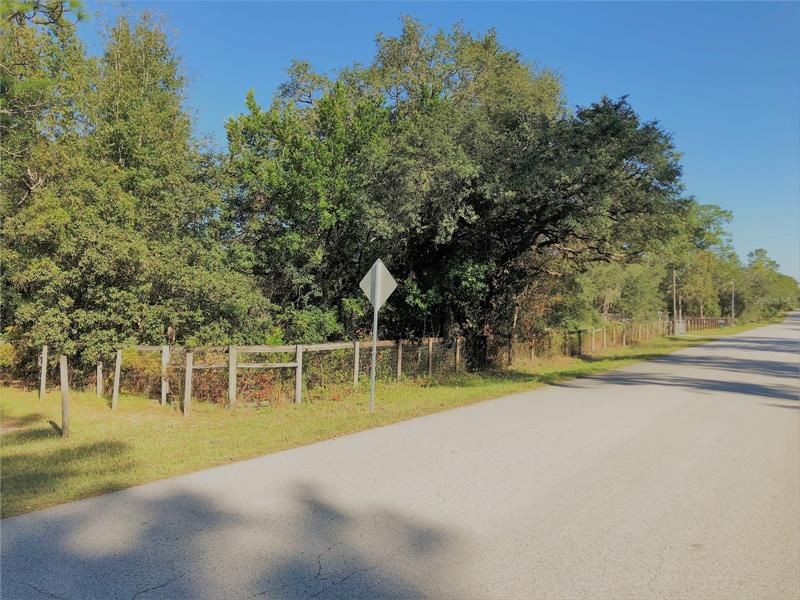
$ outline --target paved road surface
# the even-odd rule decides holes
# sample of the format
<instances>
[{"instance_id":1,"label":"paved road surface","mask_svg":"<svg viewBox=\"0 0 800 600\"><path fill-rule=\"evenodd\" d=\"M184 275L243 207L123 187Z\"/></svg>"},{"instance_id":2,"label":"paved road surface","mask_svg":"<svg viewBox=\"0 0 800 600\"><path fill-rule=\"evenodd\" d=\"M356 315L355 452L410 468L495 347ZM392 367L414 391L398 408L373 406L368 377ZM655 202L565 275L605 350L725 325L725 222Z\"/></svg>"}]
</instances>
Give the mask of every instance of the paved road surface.
<instances>
[{"instance_id":1,"label":"paved road surface","mask_svg":"<svg viewBox=\"0 0 800 600\"><path fill-rule=\"evenodd\" d=\"M469 599L498 598L597 598L796 599L800 597L800 409L798 398L799 314L788 321L600 376L516 395L2 521L2 598L148 599L157 598L346 598L417 597Z\"/></svg>"}]
</instances>

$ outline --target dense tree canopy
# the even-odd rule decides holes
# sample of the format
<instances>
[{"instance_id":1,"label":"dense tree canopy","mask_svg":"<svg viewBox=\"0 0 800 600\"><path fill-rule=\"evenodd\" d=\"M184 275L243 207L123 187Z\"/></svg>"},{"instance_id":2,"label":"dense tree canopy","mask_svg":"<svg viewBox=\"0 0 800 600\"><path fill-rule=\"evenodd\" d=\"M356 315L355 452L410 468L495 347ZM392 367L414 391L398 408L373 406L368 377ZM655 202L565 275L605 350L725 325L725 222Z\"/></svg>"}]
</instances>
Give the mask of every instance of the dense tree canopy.
<instances>
[{"instance_id":1,"label":"dense tree canopy","mask_svg":"<svg viewBox=\"0 0 800 600\"><path fill-rule=\"evenodd\" d=\"M86 365L124 343L213 343L321 340L362 335L369 325L366 302L356 284L375 259L381 256L401 284L386 309L382 335L519 334L557 326L579 326L603 318L646 318L670 311L674 269L684 314L726 315L735 282L737 315L758 319L797 303L797 281L777 273L778 266L759 249L742 266L724 230L729 213L684 196L678 150L658 123L641 120L627 99L601 98L591 105L569 110L558 77L502 45L494 31L477 36L459 27L431 33L418 21L405 17L400 36L378 36L374 61L328 74L317 73L309 63L293 62L287 81L265 106L250 92L243 113L227 122L228 151L214 154L193 136L181 66L162 26L146 14L135 22L122 16L106 30L104 52L88 57L74 30L81 6L73 0L22 0L2 3L0 94L3 332L28 357L45 341Z\"/></svg>"},{"instance_id":2,"label":"dense tree canopy","mask_svg":"<svg viewBox=\"0 0 800 600\"><path fill-rule=\"evenodd\" d=\"M3 320L8 337L30 350L46 342L88 364L124 342L159 343L171 337L185 341L220 341L275 334L266 301L220 240L220 196L216 184L216 161L193 142L189 120L181 105L183 81L178 64L162 30L147 16L134 26L122 18L108 30L105 53L97 59L87 57L64 10L54 24L31 19L5 21L2 50L4 65L21 65L4 91L3 149L10 157L3 161ZM44 81L36 118L31 119L17 91L28 87L32 78ZM46 57L48 62L33 69L24 56Z\"/></svg>"}]
</instances>

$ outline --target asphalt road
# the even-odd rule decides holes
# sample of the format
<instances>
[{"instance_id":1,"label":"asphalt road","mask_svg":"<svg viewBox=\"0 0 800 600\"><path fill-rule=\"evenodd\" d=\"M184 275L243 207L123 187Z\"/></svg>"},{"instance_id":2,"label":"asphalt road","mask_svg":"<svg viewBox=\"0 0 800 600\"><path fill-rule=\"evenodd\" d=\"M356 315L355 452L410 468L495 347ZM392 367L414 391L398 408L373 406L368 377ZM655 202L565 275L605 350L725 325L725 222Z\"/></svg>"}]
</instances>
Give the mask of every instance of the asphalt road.
<instances>
[{"instance_id":1,"label":"asphalt road","mask_svg":"<svg viewBox=\"0 0 800 600\"><path fill-rule=\"evenodd\" d=\"M789 321L595 377L512 396L2 521L2 598L148 599L163 598L561 598L800 599L800 410L798 377L800 314Z\"/></svg>"}]
</instances>

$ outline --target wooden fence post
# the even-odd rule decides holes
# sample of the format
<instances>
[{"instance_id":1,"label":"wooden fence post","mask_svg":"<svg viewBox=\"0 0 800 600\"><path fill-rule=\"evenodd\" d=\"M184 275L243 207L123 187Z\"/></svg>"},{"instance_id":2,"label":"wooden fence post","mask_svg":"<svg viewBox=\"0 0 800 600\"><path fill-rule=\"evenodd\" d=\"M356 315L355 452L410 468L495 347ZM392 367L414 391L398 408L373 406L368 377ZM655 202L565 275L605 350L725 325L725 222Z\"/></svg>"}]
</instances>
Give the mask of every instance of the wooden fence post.
<instances>
[{"instance_id":1,"label":"wooden fence post","mask_svg":"<svg viewBox=\"0 0 800 600\"><path fill-rule=\"evenodd\" d=\"M596 343L595 339L596 337L596 329L592 327L591 340L591 353L593 354L595 353Z\"/></svg>"},{"instance_id":2,"label":"wooden fence post","mask_svg":"<svg viewBox=\"0 0 800 600\"><path fill-rule=\"evenodd\" d=\"M397 342L397 346L396 351L397 351L396 374L396 380L399 381L401 380L402 372L403 346L403 340L398 338Z\"/></svg>"},{"instance_id":3,"label":"wooden fence post","mask_svg":"<svg viewBox=\"0 0 800 600\"><path fill-rule=\"evenodd\" d=\"M112 410L116 410L119 397L120 385L121 370L122 358L122 350L118 349L116 354L115 371L114 383L113 387L112 398L112 402L111 406Z\"/></svg>"},{"instance_id":4,"label":"wooden fence post","mask_svg":"<svg viewBox=\"0 0 800 600\"><path fill-rule=\"evenodd\" d=\"M602 330L602 347L604 350L607 346L607 331L605 327Z\"/></svg>"},{"instance_id":5,"label":"wooden fence post","mask_svg":"<svg viewBox=\"0 0 800 600\"><path fill-rule=\"evenodd\" d=\"M626 345L626 326L627 325L623 324L622 331L622 346L625 347Z\"/></svg>"},{"instance_id":6,"label":"wooden fence post","mask_svg":"<svg viewBox=\"0 0 800 600\"><path fill-rule=\"evenodd\" d=\"M67 358L64 354L59 357L60 379L61 403L62 414L61 437L69 437L69 405L68 392L69 388L68 377L68 367Z\"/></svg>"},{"instance_id":7,"label":"wooden fence post","mask_svg":"<svg viewBox=\"0 0 800 600\"><path fill-rule=\"evenodd\" d=\"M167 373L169 361L169 346L164 344L161 348L161 401L160 399L161 406L165 406L168 392L169 384Z\"/></svg>"},{"instance_id":8,"label":"wooden fence post","mask_svg":"<svg viewBox=\"0 0 800 600\"><path fill-rule=\"evenodd\" d=\"M296 366L295 389L295 403L299 404L301 403L302 389L302 374L303 366L302 368L303 356L303 346L299 344L296 347Z\"/></svg>"},{"instance_id":9,"label":"wooden fence post","mask_svg":"<svg viewBox=\"0 0 800 600\"><path fill-rule=\"evenodd\" d=\"M189 416L191 413L191 399L192 389L193 367L193 353L189 351L186 351L185 356L185 371L184 394L184 398L182 410L184 416Z\"/></svg>"},{"instance_id":10,"label":"wooden fence post","mask_svg":"<svg viewBox=\"0 0 800 600\"><path fill-rule=\"evenodd\" d=\"M460 367L461 357L461 337L457 335L455 342L455 370L458 371Z\"/></svg>"},{"instance_id":11,"label":"wooden fence post","mask_svg":"<svg viewBox=\"0 0 800 600\"><path fill-rule=\"evenodd\" d=\"M428 353L427 358L428 376L432 376L433 370L433 338L429 337L427 341L427 349Z\"/></svg>"},{"instance_id":12,"label":"wooden fence post","mask_svg":"<svg viewBox=\"0 0 800 600\"><path fill-rule=\"evenodd\" d=\"M228 402L229 406L233 406L236 404L237 384L237 362L238 358L237 353L238 353L236 345L230 345L228 353Z\"/></svg>"},{"instance_id":13,"label":"wooden fence post","mask_svg":"<svg viewBox=\"0 0 800 600\"><path fill-rule=\"evenodd\" d=\"M98 360L96 366L96 397L103 397L103 388L104 384L103 377L103 365L102 361Z\"/></svg>"},{"instance_id":14,"label":"wooden fence post","mask_svg":"<svg viewBox=\"0 0 800 600\"><path fill-rule=\"evenodd\" d=\"M356 387L359 381L360 363L360 341L355 339L354 344L354 358L353 381L353 386Z\"/></svg>"},{"instance_id":15,"label":"wooden fence post","mask_svg":"<svg viewBox=\"0 0 800 600\"><path fill-rule=\"evenodd\" d=\"M41 361L40 381L39 398L41 401L44 398L46 390L47 363L48 359L48 347L46 344L42 346Z\"/></svg>"}]
</instances>

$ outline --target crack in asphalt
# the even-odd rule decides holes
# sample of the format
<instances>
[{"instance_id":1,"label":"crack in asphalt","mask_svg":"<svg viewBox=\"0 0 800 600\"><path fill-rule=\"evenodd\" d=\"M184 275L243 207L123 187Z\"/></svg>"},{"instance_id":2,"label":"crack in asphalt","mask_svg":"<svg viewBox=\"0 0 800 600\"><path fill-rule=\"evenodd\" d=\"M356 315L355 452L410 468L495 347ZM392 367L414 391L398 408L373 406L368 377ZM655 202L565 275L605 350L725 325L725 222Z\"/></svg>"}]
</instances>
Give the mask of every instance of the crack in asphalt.
<instances>
[{"instance_id":1,"label":"crack in asphalt","mask_svg":"<svg viewBox=\"0 0 800 600\"><path fill-rule=\"evenodd\" d=\"M247 596L247 600L254 598L262 597L267 595L273 590L270 588L266 589L266 590ZM284 584L278 587L277 590L282 590L289 587L296 586L301 583L296 581L292 581ZM268 581L269 584L272 581Z\"/></svg>"},{"instance_id":2,"label":"crack in asphalt","mask_svg":"<svg viewBox=\"0 0 800 600\"><path fill-rule=\"evenodd\" d=\"M661 548L657 555L658 559L658 564L654 570L653 574L649 581L647 585L648 589L652 589L654 584L656 580L659 576L665 562L664 553L668 548Z\"/></svg>"},{"instance_id":3,"label":"crack in asphalt","mask_svg":"<svg viewBox=\"0 0 800 600\"><path fill-rule=\"evenodd\" d=\"M180 574L175 576L160 584L141 590L137 592L132 596L130 600L134 600L140 596L148 592L156 590L164 587L180 578L184 576L184 574Z\"/></svg>"},{"instance_id":4,"label":"crack in asphalt","mask_svg":"<svg viewBox=\"0 0 800 600\"><path fill-rule=\"evenodd\" d=\"M309 597L311 599L317 598L355 576L375 569L379 567L388 560L402 551L405 546L401 546L386 554L376 562L372 564L355 570L342 577L338 580Z\"/></svg>"},{"instance_id":5,"label":"crack in asphalt","mask_svg":"<svg viewBox=\"0 0 800 600\"><path fill-rule=\"evenodd\" d=\"M308 577L304 579L288 582L276 588L269 588L249 596L250 599L254 598L263 597L273 592L282 590L289 587L296 587L303 586L305 592L304 596L312 600L318 598L338 586L350 579L358 575L378 568L385 562L403 551L407 547L404 545L397 548L386 554L377 561L369 565L354 570L342 576L338 576L339 578L334 582L313 594L308 594L308 585L316 581L324 581L336 578L336 574L325 577L321 577L322 570L321 561L321 557L335 548L342 545L342 543L337 543L320 552L317 557L318 565L317 573L312 577Z\"/></svg>"},{"instance_id":6,"label":"crack in asphalt","mask_svg":"<svg viewBox=\"0 0 800 600\"><path fill-rule=\"evenodd\" d=\"M318 569L316 574L313 579L316 581L323 581L329 579L335 576L321 577L322 571L322 564L321 559L323 555L331 551L332 549L342 545L342 543L340 542L334 544L330 546L325 550L319 553L317 557Z\"/></svg>"},{"instance_id":7,"label":"crack in asphalt","mask_svg":"<svg viewBox=\"0 0 800 600\"><path fill-rule=\"evenodd\" d=\"M13 582L22 585L27 586L31 588L40 594L53 598L57 600L67 600L67 597L57 595L47 591L39 588L32 584L26 581L20 581L12 578L8 578Z\"/></svg>"}]
</instances>

